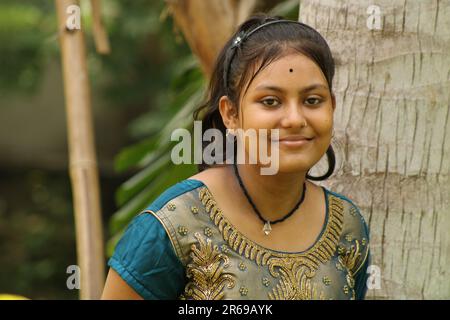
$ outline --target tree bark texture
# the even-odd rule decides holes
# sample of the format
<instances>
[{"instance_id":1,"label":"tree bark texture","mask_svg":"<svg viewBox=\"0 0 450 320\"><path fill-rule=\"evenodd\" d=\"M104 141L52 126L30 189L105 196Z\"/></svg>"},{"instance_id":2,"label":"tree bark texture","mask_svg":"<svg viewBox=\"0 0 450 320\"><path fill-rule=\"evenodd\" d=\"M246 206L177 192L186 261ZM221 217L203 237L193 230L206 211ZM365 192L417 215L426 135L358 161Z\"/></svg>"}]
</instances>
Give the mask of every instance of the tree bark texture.
<instances>
[{"instance_id":1,"label":"tree bark texture","mask_svg":"<svg viewBox=\"0 0 450 320\"><path fill-rule=\"evenodd\" d=\"M370 228L371 238L372 264L379 266L381 273L381 288L368 290L367 299L450 299L450 180L450 1L446 0L382 0L376 1L381 19L381 29L373 28L370 6L375 3L364 0L300 0L300 20L317 29L330 44L336 63L336 74L333 85L337 104L334 120L335 134L333 144L337 150L337 171L325 184L333 190L345 194L358 205Z\"/></svg>"},{"instance_id":2,"label":"tree bark texture","mask_svg":"<svg viewBox=\"0 0 450 320\"><path fill-rule=\"evenodd\" d=\"M166 0L169 9L176 23L181 30L194 54L198 57L204 73L208 78L212 72L215 60L220 50L239 24L244 21L251 12L255 6L257 0L212 0L208 1L200 0Z\"/></svg>"}]
</instances>

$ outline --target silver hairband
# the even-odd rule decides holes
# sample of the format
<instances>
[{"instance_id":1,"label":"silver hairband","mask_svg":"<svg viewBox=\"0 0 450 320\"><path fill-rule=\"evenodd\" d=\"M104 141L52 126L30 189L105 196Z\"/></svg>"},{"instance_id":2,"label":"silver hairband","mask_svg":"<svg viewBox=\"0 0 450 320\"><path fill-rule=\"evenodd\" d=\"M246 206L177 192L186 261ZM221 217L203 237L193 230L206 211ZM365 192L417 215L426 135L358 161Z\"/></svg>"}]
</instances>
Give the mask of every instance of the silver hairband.
<instances>
[{"instance_id":1,"label":"silver hairband","mask_svg":"<svg viewBox=\"0 0 450 320\"><path fill-rule=\"evenodd\" d=\"M225 62L224 75L224 86L228 92L228 76L230 67L237 48L241 47L242 43L252 35L253 33L266 26L277 23L292 23L299 24L305 27L312 29L311 27L303 23L297 21L281 19L282 20L275 20L264 23L247 33L242 31L237 35L231 46L228 50L232 50Z\"/></svg>"}]
</instances>

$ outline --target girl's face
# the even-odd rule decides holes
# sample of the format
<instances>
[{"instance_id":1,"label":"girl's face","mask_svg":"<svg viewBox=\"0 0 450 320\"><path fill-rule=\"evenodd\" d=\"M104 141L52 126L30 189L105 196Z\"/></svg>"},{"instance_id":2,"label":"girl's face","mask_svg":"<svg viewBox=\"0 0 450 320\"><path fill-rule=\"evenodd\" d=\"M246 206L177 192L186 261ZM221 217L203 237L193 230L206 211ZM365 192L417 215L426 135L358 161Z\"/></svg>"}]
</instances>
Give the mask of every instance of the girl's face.
<instances>
[{"instance_id":1,"label":"girl's face","mask_svg":"<svg viewBox=\"0 0 450 320\"><path fill-rule=\"evenodd\" d=\"M229 122L229 128L248 130L246 129L267 129L270 141L270 129L279 129L279 172L293 172L306 171L319 161L326 151L331 141L335 103L334 98L331 94L325 77L320 68L309 58L299 53L294 53L278 59L259 72L250 85L244 97L242 96L238 118L234 121ZM297 141L300 136L309 139L302 142ZM289 137L295 141L282 141ZM250 150L246 144L246 151Z\"/></svg>"}]
</instances>

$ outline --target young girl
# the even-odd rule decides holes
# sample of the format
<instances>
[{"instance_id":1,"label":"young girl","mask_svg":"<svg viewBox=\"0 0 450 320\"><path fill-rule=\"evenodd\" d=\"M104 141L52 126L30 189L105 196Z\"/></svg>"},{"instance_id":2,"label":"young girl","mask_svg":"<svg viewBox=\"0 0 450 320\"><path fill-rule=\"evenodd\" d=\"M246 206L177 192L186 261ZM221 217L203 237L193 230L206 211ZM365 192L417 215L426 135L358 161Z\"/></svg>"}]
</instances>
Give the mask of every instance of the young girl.
<instances>
[{"instance_id":1,"label":"young girl","mask_svg":"<svg viewBox=\"0 0 450 320\"><path fill-rule=\"evenodd\" d=\"M367 269L370 257L368 229L356 205L346 197L311 182L325 179L333 173L335 160L331 144L335 99L332 89L334 63L328 44L317 31L302 23L264 15L255 15L243 23L224 47L217 59L209 88L208 101L197 111L196 116L202 111L202 129L216 128L226 136L223 142L236 144L238 137L229 133L238 130L278 129L278 171L272 175L261 175L262 163L201 164L199 173L170 187L143 211L133 219L117 246L109 262L110 269L102 298L111 299L363 299L366 293ZM329 170L323 177L312 177L307 173L325 154L328 158ZM245 146L246 160L250 149Z\"/></svg>"}]
</instances>

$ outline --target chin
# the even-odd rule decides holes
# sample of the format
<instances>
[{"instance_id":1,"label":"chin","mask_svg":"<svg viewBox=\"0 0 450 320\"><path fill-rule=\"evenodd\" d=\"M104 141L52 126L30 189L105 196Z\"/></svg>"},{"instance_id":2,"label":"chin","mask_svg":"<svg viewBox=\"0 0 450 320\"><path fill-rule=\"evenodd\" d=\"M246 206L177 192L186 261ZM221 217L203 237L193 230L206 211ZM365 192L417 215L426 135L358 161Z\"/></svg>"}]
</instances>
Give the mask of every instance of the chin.
<instances>
[{"instance_id":1,"label":"chin","mask_svg":"<svg viewBox=\"0 0 450 320\"><path fill-rule=\"evenodd\" d=\"M306 172L316 164L317 164L326 152L327 144L322 153L322 148L305 148L297 150L284 150L280 148L279 157L279 172L288 173L302 172Z\"/></svg>"},{"instance_id":2,"label":"chin","mask_svg":"<svg viewBox=\"0 0 450 320\"><path fill-rule=\"evenodd\" d=\"M303 157L298 157L300 156L295 157L291 156L287 157L282 157L284 156L280 155L280 159L279 168L278 172L283 173L296 173L305 172L309 170L314 164L309 159L309 161Z\"/></svg>"}]
</instances>

